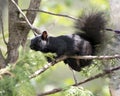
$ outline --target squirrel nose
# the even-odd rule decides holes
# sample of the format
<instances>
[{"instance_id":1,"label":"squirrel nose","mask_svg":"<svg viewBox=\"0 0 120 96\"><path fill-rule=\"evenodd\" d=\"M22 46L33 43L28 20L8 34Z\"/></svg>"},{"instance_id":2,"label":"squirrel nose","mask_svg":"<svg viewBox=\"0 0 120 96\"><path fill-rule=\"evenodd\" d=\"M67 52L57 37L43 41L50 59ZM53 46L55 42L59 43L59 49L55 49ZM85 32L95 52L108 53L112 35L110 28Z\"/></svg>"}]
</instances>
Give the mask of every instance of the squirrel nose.
<instances>
[{"instance_id":1,"label":"squirrel nose","mask_svg":"<svg viewBox=\"0 0 120 96\"><path fill-rule=\"evenodd\" d=\"M34 47L31 43L30 45L30 48L33 49L34 49Z\"/></svg>"},{"instance_id":2,"label":"squirrel nose","mask_svg":"<svg viewBox=\"0 0 120 96\"><path fill-rule=\"evenodd\" d=\"M33 40L31 40L29 48L30 47L32 49L34 49L34 45Z\"/></svg>"}]
</instances>

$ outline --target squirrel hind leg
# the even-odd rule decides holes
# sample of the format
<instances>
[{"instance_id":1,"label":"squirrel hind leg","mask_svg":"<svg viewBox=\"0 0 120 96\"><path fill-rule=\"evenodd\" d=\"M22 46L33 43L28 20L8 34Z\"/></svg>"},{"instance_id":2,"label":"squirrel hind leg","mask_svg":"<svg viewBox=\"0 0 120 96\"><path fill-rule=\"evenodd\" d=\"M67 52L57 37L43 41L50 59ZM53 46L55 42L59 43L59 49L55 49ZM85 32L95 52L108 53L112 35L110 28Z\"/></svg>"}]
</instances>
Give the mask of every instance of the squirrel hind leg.
<instances>
[{"instance_id":1,"label":"squirrel hind leg","mask_svg":"<svg viewBox=\"0 0 120 96\"><path fill-rule=\"evenodd\" d=\"M70 58L63 61L65 62L65 63L69 65L72 69L79 72L80 70L81 72L81 68L83 68L89 65L90 65L92 60L81 60L83 59L78 60Z\"/></svg>"},{"instance_id":2,"label":"squirrel hind leg","mask_svg":"<svg viewBox=\"0 0 120 96\"><path fill-rule=\"evenodd\" d=\"M64 63L69 65L71 69L72 68L74 70L79 72L81 70L81 66L76 63L76 59L69 58L69 59L64 60Z\"/></svg>"}]
</instances>

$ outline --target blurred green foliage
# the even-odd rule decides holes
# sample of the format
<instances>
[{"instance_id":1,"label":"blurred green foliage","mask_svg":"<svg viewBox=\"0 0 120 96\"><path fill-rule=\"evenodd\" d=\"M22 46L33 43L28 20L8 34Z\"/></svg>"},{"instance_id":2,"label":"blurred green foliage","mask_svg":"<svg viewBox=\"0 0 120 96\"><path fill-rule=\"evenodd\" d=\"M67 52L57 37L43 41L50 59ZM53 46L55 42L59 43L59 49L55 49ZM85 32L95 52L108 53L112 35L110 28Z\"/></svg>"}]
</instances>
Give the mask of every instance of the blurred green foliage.
<instances>
[{"instance_id":1,"label":"blurred green foliage","mask_svg":"<svg viewBox=\"0 0 120 96\"><path fill-rule=\"evenodd\" d=\"M42 64L46 63L45 62L45 58L40 54L42 53L39 53L35 54L30 51L28 52L27 53L23 55L22 53L20 56L20 58L17 63L14 69L12 65L7 66L12 70L10 70L13 75L14 76L9 76L5 75L0 81L0 96L35 96L36 93L34 88L33 87L31 82L28 77L29 76L33 73L39 68L43 66ZM40 64L41 62L41 66ZM40 56L42 57L39 57Z\"/></svg>"},{"instance_id":2,"label":"blurred green foliage","mask_svg":"<svg viewBox=\"0 0 120 96\"><path fill-rule=\"evenodd\" d=\"M21 48L19 49L20 53L20 55L15 67L16 68L12 68L12 65L6 66L12 69L9 71L13 73L11 74L14 74L14 77L6 75L1 79L0 80L0 96L35 96L40 93L46 91L51 90L56 87L60 87L64 88L66 86L73 84L74 82L72 75L68 67L61 62L52 67L42 74L31 80L27 77L29 76L37 70L41 68L47 63L45 57L43 57L47 55L40 52L35 52L29 49L29 44L27 44L25 49ZM76 17L81 14L84 10L88 10L89 12L90 7L94 9L94 7L99 10L105 10L103 11L109 10L109 5L108 0L42 0L40 8L41 9L55 13L62 14L70 15L71 16ZM54 35L69 34L73 32L73 25L74 21L68 18L64 17L55 16L43 13L39 12L41 13L38 13L37 17L34 23L35 26L45 26L45 28L49 30L48 31ZM95 80L91 82L84 85L81 85L85 88L79 87L73 87L67 88L65 92L62 92L55 94L49 96L110 96L109 93L108 84L106 83L109 81L104 79L104 78L100 80ZM80 73L76 73L76 77L80 80L91 76L101 71L100 61L94 61L95 64L89 67L83 69ZM19 4L22 9L24 9L28 8L28 3L29 5L30 0L19 0ZM0 48L5 55L6 51L6 47L2 39L2 35L0 33L0 38L1 42L0 43ZM32 38L33 36L32 32L29 33L28 39ZM5 36L7 40L8 38L8 32L5 31ZM7 30L6 25L5 23L5 30Z\"/></svg>"},{"instance_id":3,"label":"blurred green foliage","mask_svg":"<svg viewBox=\"0 0 120 96\"><path fill-rule=\"evenodd\" d=\"M86 90L82 87L77 87L71 86L70 89L69 89L66 91L66 95L64 96L95 96L88 90Z\"/></svg>"}]
</instances>

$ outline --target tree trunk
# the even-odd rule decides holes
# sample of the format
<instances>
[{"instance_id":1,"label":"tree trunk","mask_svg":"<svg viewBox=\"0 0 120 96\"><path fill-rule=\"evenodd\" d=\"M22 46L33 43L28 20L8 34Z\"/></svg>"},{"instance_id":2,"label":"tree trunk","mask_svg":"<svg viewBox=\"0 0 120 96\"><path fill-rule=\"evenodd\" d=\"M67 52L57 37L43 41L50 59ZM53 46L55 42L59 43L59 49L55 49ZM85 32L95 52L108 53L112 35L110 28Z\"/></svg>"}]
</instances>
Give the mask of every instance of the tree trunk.
<instances>
[{"instance_id":1,"label":"tree trunk","mask_svg":"<svg viewBox=\"0 0 120 96\"><path fill-rule=\"evenodd\" d=\"M110 0L110 4L111 10L110 12L111 16L111 20L113 24L114 28L112 29L116 29L120 30L120 25L119 27L120 19L120 0ZM119 70L115 72L113 72L115 73L111 75L110 80L110 87L111 95L114 96L120 96L120 70ZM114 55L115 53L120 54L120 49L119 51L120 45L120 34L115 34L115 41L113 43L114 45L112 46L114 46L111 51L114 51ZM116 60L116 64L113 66L117 66L120 65L120 64L119 60Z\"/></svg>"},{"instance_id":2,"label":"tree trunk","mask_svg":"<svg viewBox=\"0 0 120 96\"><path fill-rule=\"evenodd\" d=\"M8 54L7 59L7 63L14 63L18 58L18 54L19 56L18 51L18 50L20 43L19 38L20 40L20 33L16 25L18 20L19 20L19 15L18 10L15 5L10 1L12 0L9 0L8 3L9 3L8 6L9 12L8 10L9 14L8 12L9 16L9 37L7 49L8 53L7 51ZM16 3L18 3L18 0L15 0Z\"/></svg>"},{"instance_id":3,"label":"tree trunk","mask_svg":"<svg viewBox=\"0 0 120 96\"><path fill-rule=\"evenodd\" d=\"M27 39L27 36L30 30L31 29L26 26L29 25L25 23L27 22L22 18L19 17L19 13L17 8L16 7L11 1L12 0L8 0L9 10L9 37L7 49L7 60L6 58L7 63L13 63L17 61L19 54L19 53L18 49L21 44L23 44L24 45ZM39 9L40 3L41 0L31 0L30 3L29 8L32 9ZM33 24L34 21L37 14L35 13L37 12L27 12L26 14L28 18L29 19L31 24ZM17 3L18 3L18 0L13 0Z\"/></svg>"}]
</instances>

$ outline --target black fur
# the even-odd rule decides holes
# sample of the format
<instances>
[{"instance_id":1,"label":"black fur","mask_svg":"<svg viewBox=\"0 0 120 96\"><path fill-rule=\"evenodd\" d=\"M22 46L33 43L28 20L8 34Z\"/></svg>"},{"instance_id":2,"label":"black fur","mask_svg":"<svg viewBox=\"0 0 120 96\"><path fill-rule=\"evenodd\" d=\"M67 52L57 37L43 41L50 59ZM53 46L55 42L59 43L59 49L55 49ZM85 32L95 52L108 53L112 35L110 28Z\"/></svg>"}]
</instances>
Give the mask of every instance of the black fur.
<instances>
[{"instance_id":1,"label":"black fur","mask_svg":"<svg viewBox=\"0 0 120 96\"><path fill-rule=\"evenodd\" d=\"M57 55L57 57L59 57L63 55L81 55L79 56L88 55L92 55L96 54L97 50L96 49L96 45L100 44L102 43L103 35L101 31L105 29L106 21L104 18L104 17L103 13L97 12L99 13L94 13L87 15L89 16L84 15L81 17L79 17L79 19L75 24L75 28L78 30L74 33L76 34L66 35L64 35L56 37L48 36L46 31L44 31L41 35L37 36L31 40L31 44L30 47L32 50L39 51L47 53L48 52L56 53ZM63 61L70 66L70 67L76 71L80 71L83 67L90 65L92 60L86 60L80 59L80 60L69 58Z\"/></svg>"}]
</instances>

